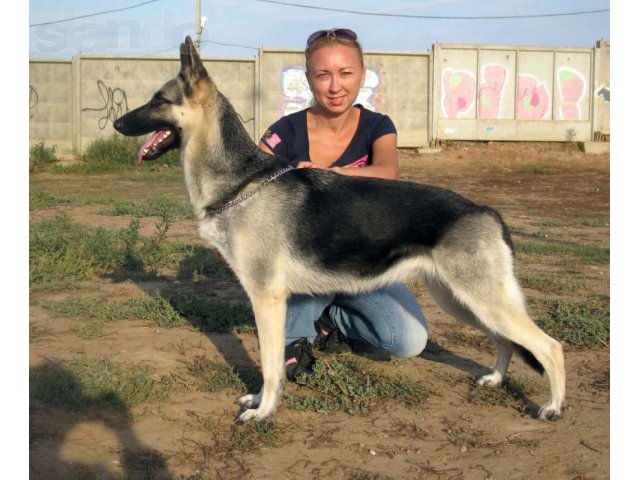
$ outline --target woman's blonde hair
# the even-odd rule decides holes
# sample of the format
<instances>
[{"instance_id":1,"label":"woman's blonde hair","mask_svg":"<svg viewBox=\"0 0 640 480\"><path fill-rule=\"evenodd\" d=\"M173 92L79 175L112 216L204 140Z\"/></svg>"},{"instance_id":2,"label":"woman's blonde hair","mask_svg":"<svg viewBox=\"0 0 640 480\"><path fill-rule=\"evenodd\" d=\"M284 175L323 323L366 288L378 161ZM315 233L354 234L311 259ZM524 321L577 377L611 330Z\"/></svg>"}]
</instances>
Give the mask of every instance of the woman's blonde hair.
<instances>
[{"instance_id":1,"label":"woman's blonde hair","mask_svg":"<svg viewBox=\"0 0 640 480\"><path fill-rule=\"evenodd\" d=\"M363 50L360 44L357 40L351 40L346 38L342 38L334 35L325 35L316 40L305 49L305 58L306 60L305 65L308 72L310 59L314 52L322 48L333 45L338 44L354 48L357 52L360 63L360 65L364 68Z\"/></svg>"}]
</instances>

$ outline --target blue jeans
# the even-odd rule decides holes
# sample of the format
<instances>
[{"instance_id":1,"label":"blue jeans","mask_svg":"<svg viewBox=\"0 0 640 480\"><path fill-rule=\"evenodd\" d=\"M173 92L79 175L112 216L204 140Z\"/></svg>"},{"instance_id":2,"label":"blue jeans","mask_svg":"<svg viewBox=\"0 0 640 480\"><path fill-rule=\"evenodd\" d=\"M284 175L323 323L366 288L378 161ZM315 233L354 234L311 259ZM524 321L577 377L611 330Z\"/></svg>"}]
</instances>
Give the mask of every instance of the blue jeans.
<instances>
[{"instance_id":1,"label":"blue jeans","mask_svg":"<svg viewBox=\"0 0 640 480\"><path fill-rule=\"evenodd\" d=\"M305 336L311 344L317 335L314 324L319 318L325 308L329 306L329 314L346 338L363 340L375 347L386 350L393 355L404 358L416 356L422 352L426 345L428 334L427 322L418 304L404 285L395 284L386 288L355 296L347 296L336 294L311 296L307 295L292 295L288 301L287 308L285 341L287 345Z\"/></svg>"}]
</instances>

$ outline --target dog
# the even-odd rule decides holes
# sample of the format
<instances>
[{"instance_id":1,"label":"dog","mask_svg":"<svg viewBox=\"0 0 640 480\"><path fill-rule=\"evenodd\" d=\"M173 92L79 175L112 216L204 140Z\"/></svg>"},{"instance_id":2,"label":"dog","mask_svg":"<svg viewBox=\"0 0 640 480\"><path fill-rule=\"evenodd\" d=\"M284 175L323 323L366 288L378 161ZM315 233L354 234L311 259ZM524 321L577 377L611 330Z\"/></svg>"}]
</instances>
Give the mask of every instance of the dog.
<instances>
[{"instance_id":1,"label":"dog","mask_svg":"<svg viewBox=\"0 0 640 480\"><path fill-rule=\"evenodd\" d=\"M261 392L237 398L241 410L236 421L263 420L273 415L286 379L284 367L286 303L291 293L315 294L330 293L358 294L417 276L422 277L435 301L458 320L481 330L494 341L498 353L494 370L476 381L483 386L501 385L514 352L520 353L529 365L548 376L551 394L548 402L539 409L537 416L545 421L562 417L565 395L564 357L561 344L544 333L527 314L525 300L515 274L515 254L509 231L497 210L477 204L451 191L416 183L342 175L322 169L293 169L285 159L262 152L249 136L230 102L217 88L207 72L189 36L180 47L180 71L145 104L118 118L112 126L123 135L137 136L155 132L139 150L137 162L155 159L173 148L179 148L186 187L198 224L199 234L221 253L243 286L251 302L258 333L263 381Z\"/></svg>"}]
</instances>

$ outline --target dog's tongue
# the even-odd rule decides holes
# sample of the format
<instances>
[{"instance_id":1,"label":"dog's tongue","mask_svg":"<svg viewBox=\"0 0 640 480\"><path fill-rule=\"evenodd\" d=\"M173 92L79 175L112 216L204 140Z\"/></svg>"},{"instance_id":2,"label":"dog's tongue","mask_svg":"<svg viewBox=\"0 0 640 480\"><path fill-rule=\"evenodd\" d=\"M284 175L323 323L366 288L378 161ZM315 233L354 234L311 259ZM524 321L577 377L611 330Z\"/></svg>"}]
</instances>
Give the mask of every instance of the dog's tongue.
<instances>
[{"instance_id":1,"label":"dog's tongue","mask_svg":"<svg viewBox=\"0 0 640 480\"><path fill-rule=\"evenodd\" d=\"M137 162L138 166L142 164L144 155L156 144L160 142L163 137L165 133L165 130L159 130L152 135L142 146L139 151L137 157Z\"/></svg>"}]
</instances>

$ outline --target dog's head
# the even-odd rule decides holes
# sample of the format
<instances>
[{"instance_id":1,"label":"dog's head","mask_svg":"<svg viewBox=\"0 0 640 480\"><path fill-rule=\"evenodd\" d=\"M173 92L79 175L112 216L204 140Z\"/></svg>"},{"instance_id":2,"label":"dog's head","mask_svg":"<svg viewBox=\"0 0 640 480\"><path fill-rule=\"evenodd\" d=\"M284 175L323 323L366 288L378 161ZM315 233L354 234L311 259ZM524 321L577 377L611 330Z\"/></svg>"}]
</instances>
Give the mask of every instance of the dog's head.
<instances>
[{"instance_id":1,"label":"dog's head","mask_svg":"<svg viewBox=\"0 0 640 480\"><path fill-rule=\"evenodd\" d=\"M138 136L154 132L141 148L138 154L138 164L145 160L154 160L171 149L180 148L185 140L185 131L191 131L193 126L201 123L204 110L211 107L214 99L215 88L199 56L191 39L188 35L180 47L181 68L178 76L168 82L154 94L150 101L114 121L113 126L120 133L127 136Z\"/></svg>"}]
</instances>

